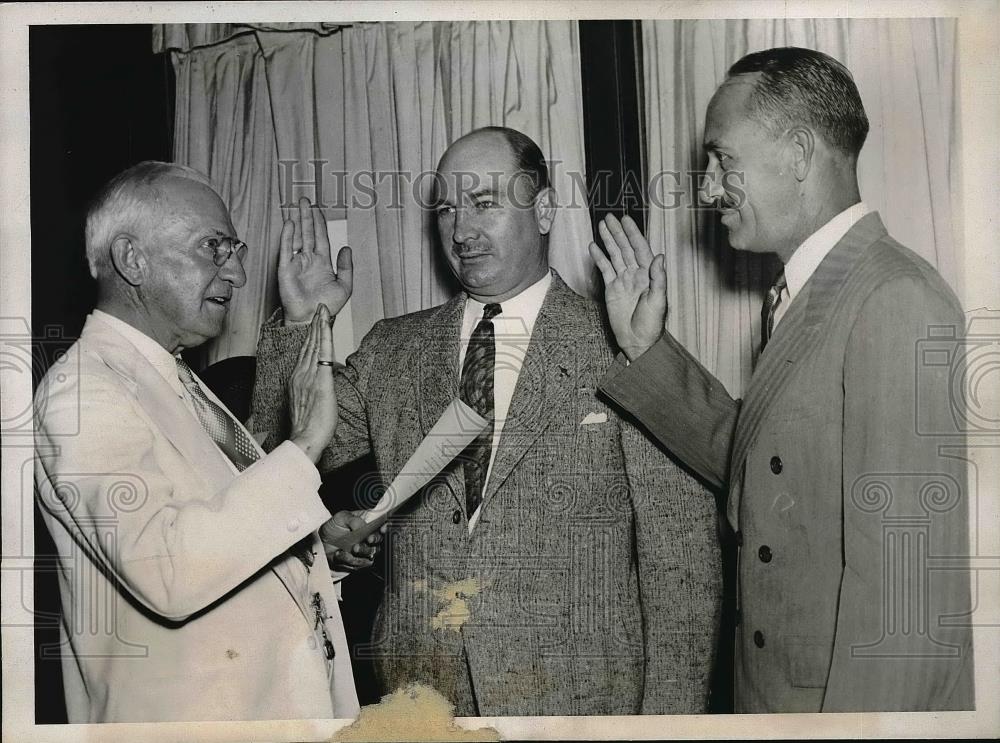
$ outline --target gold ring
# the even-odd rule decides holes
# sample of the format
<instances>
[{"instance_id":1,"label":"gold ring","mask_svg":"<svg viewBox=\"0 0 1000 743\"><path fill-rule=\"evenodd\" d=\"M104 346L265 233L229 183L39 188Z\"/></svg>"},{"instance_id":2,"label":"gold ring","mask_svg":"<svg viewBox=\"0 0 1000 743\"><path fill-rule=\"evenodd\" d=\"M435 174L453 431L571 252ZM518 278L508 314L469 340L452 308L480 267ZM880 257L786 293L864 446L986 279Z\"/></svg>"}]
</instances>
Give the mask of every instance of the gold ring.
<instances>
[{"instance_id":1,"label":"gold ring","mask_svg":"<svg viewBox=\"0 0 1000 743\"><path fill-rule=\"evenodd\" d=\"M335 362L331 361L324 360L320 360L318 361L317 362L317 366L327 366L331 367L335 366Z\"/></svg>"}]
</instances>

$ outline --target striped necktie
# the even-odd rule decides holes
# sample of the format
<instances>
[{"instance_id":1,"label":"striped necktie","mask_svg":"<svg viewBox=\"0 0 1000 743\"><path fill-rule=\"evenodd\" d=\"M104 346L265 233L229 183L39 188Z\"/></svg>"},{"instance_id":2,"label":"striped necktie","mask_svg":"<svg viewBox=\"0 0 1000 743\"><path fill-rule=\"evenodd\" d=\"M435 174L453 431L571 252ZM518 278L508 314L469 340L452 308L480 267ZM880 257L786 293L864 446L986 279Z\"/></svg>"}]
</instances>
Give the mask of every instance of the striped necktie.
<instances>
[{"instance_id":1,"label":"striped necktie","mask_svg":"<svg viewBox=\"0 0 1000 743\"><path fill-rule=\"evenodd\" d=\"M493 318L502 312L500 304L492 303L484 306L483 317L474 330L468 345L463 365L460 383L460 399L489 421L486 427L466 449L461 456L463 463L466 490L467 514L470 519L481 503L487 473L492 453L492 444L494 429L494 373L496 350Z\"/></svg>"},{"instance_id":2,"label":"striped necktie","mask_svg":"<svg viewBox=\"0 0 1000 743\"><path fill-rule=\"evenodd\" d=\"M249 436L241 426L237 426L233 417L228 411L208 398L195 378L192 370L180 357L176 357L178 376L190 396L199 422L212 439L241 472L257 460L259 456Z\"/></svg>"},{"instance_id":3,"label":"striped necktie","mask_svg":"<svg viewBox=\"0 0 1000 743\"><path fill-rule=\"evenodd\" d=\"M766 296L762 309L761 318L761 352L763 351L773 332L776 308L781 304L782 294L786 286L786 280L783 270Z\"/></svg>"}]
</instances>

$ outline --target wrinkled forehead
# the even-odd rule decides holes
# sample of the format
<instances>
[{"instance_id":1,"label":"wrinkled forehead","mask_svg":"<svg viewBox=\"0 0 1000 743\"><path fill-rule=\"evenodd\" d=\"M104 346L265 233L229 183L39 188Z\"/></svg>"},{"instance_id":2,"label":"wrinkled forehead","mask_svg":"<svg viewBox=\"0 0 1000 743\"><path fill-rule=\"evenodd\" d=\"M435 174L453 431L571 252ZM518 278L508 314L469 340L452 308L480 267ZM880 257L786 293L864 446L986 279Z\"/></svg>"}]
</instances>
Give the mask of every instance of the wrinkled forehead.
<instances>
[{"instance_id":1,"label":"wrinkled forehead","mask_svg":"<svg viewBox=\"0 0 1000 743\"><path fill-rule=\"evenodd\" d=\"M174 176L170 176L160 180L156 185L157 197L153 209L162 219L165 224L194 231L202 231L221 232L231 236L235 234L228 209L218 194L209 186L190 179Z\"/></svg>"},{"instance_id":2,"label":"wrinkled forehead","mask_svg":"<svg viewBox=\"0 0 1000 743\"><path fill-rule=\"evenodd\" d=\"M454 204L489 193L499 195L514 187L521 175L510 147L506 140L495 134L484 134L460 140L451 146L441 158L435 180L437 201Z\"/></svg>"},{"instance_id":3,"label":"wrinkled forehead","mask_svg":"<svg viewBox=\"0 0 1000 743\"><path fill-rule=\"evenodd\" d=\"M507 192L516 187L517 174L502 170L493 170L476 168L462 169L439 170L435 182L435 191L436 201L440 203L456 204L465 203L488 196L496 197L503 196L513 196Z\"/></svg>"},{"instance_id":4,"label":"wrinkled forehead","mask_svg":"<svg viewBox=\"0 0 1000 743\"><path fill-rule=\"evenodd\" d=\"M708 105L706 113L704 137L707 143L720 137L731 130L746 125L748 120L748 103L755 89L759 73L737 75L726 79L714 93Z\"/></svg>"}]
</instances>

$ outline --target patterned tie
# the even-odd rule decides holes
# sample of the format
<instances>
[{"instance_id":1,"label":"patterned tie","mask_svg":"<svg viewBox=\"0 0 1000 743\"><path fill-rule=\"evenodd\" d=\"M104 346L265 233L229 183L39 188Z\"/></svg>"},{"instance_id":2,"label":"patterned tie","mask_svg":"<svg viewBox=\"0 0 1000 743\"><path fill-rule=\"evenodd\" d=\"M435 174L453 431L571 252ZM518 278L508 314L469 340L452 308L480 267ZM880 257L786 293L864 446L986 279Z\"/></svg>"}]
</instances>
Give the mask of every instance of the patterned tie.
<instances>
[{"instance_id":1,"label":"patterned tie","mask_svg":"<svg viewBox=\"0 0 1000 743\"><path fill-rule=\"evenodd\" d=\"M783 270L766 296L762 309L761 318L761 352L763 351L773 332L775 317L775 311L781 303L782 293L786 286L786 280Z\"/></svg>"},{"instance_id":2,"label":"patterned tie","mask_svg":"<svg viewBox=\"0 0 1000 743\"><path fill-rule=\"evenodd\" d=\"M460 399L489 421L487 427L466 449L461 456L463 462L467 503L467 515L471 518L481 503L486 476L492 452L492 442L494 430L494 372L496 352L493 318L502 312L500 304L493 303L485 305L483 317L474 330L468 345L463 365L460 384Z\"/></svg>"},{"instance_id":3,"label":"patterned tie","mask_svg":"<svg viewBox=\"0 0 1000 743\"><path fill-rule=\"evenodd\" d=\"M192 370L180 357L176 357L178 376L191 398L200 423L212 439L241 472L248 467L259 458L251 440L243 428L237 426L231 414L223 408L208 398L194 377Z\"/></svg>"}]
</instances>

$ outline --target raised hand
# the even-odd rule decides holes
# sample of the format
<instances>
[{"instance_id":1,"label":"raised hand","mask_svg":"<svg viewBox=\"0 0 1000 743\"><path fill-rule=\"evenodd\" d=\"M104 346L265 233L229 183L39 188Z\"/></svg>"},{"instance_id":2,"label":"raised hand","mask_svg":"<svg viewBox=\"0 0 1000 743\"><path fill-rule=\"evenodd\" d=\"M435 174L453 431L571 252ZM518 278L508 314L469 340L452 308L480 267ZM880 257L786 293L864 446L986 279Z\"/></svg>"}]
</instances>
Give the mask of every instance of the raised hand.
<instances>
[{"instance_id":1,"label":"raised hand","mask_svg":"<svg viewBox=\"0 0 1000 743\"><path fill-rule=\"evenodd\" d=\"M331 316L325 304L320 304L313 317L306 339L301 347L297 363L288 382L291 429L290 439L304 451L314 463L318 462L322 452L332 439L338 423L338 411L333 378L333 349Z\"/></svg>"},{"instance_id":2,"label":"raised hand","mask_svg":"<svg viewBox=\"0 0 1000 743\"><path fill-rule=\"evenodd\" d=\"M286 322L306 322L312 317L319 304L325 304L335 317L351 295L353 283L353 267L350 247L343 246L338 253L335 270L330 257L330 244L325 220L321 212L313 207L307 198L300 198L297 210L293 209L290 218L284 221L280 237L278 268L278 287Z\"/></svg>"},{"instance_id":3,"label":"raised hand","mask_svg":"<svg viewBox=\"0 0 1000 743\"><path fill-rule=\"evenodd\" d=\"M666 274L663 254L654 257L648 243L632 219L626 216L621 223L612 215L608 215L599 223L599 233L608 255L593 241L589 247L591 256L601 273L605 284L605 300L610 323L618 345L632 362L651 347L663 334L667 309L666 290Z\"/></svg>"}]
</instances>

